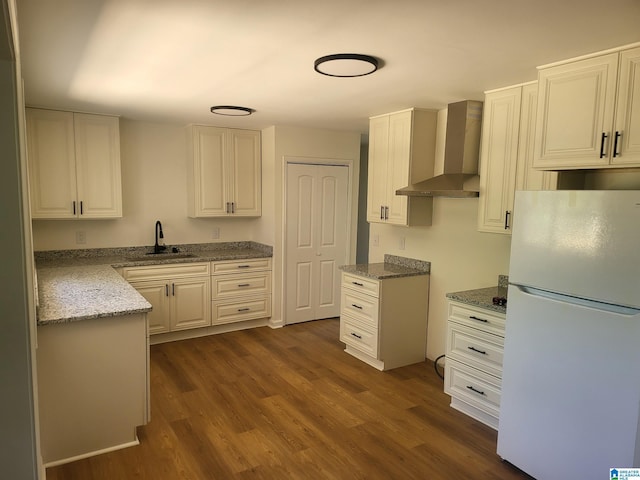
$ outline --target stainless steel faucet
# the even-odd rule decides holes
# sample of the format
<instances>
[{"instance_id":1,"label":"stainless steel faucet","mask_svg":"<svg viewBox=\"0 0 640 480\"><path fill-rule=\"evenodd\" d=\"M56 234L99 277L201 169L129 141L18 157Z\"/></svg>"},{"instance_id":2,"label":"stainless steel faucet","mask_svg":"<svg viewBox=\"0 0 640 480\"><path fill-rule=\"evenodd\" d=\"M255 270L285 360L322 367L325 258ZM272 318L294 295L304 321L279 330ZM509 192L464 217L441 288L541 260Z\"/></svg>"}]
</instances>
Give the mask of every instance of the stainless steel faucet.
<instances>
[{"instance_id":1,"label":"stainless steel faucet","mask_svg":"<svg viewBox=\"0 0 640 480\"><path fill-rule=\"evenodd\" d=\"M159 244L159 239L163 239L164 237L162 229L162 225L160 221L158 220L155 225L155 238L154 253L157 254L167 249L165 248L168 248L164 245Z\"/></svg>"}]
</instances>

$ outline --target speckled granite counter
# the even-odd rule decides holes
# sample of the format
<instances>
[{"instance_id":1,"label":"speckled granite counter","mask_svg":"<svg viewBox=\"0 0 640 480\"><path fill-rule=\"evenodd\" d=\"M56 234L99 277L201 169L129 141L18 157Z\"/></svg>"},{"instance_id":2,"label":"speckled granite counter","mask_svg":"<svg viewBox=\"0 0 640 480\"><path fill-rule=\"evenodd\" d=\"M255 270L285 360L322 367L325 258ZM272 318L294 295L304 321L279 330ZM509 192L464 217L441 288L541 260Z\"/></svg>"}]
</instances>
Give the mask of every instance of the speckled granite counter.
<instances>
[{"instance_id":1,"label":"speckled granite counter","mask_svg":"<svg viewBox=\"0 0 640 480\"><path fill-rule=\"evenodd\" d=\"M74 321L141 313L151 311L151 304L147 301L112 268L107 265L98 265L94 266L47 268L38 271L38 289L39 293L38 324L66 323Z\"/></svg>"},{"instance_id":2,"label":"speckled granite counter","mask_svg":"<svg viewBox=\"0 0 640 480\"><path fill-rule=\"evenodd\" d=\"M500 274L497 286L470 290L450 293L445 294L447 298L463 303L483 308L501 313L506 313L506 305L502 306L493 304L493 297L502 297L507 298L508 277Z\"/></svg>"},{"instance_id":3,"label":"speckled granite counter","mask_svg":"<svg viewBox=\"0 0 640 480\"><path fill-rule=\"evenodd\" d=\"M151 250L147 247L49 251L35 252L38 286L38 325L61 323L146 312L151 311L151 305L125 280L115 271L113 267L156 265L175 263L187 263L272 257L271 247L253 242L227 242L225 243L176 245L180 252L155 255L146 255Z\"/></svg>"},{"instance_id":4,"label":"speckled granite counter","mask_svg":"<svg viewBox=\"0 0 640 480\"><path fill-rule=\"evenodd\" d=\"M384 257L384 263L358 264L340 266L340 269L345 272L379 280L384 279L420 275L425 275L430 273L430 262L391 255L386 254Z\"/></svg>"}]
</instances>

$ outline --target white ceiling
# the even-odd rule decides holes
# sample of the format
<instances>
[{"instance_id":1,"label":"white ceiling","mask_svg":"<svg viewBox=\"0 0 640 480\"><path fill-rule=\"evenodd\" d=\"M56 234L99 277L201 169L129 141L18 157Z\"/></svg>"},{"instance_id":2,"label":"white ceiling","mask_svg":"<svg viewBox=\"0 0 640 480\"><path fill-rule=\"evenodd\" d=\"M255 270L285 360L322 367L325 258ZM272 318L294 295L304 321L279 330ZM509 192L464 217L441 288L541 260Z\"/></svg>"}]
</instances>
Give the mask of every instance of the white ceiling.
<instances>
[{"instance_id":1,"label":"white ceiling","mask_svg":"<svg viewBox=\"0 0 640 480\"><path fill-rule=\"evenodd\" d=\"M454 101L483 98L483 91L536 79L536 66L622 45L640 41L640 0L140 0L17 0L22 66L28 105L114 114L144 121L205 124L257 128L273 125L292 125L366 132L369 116L412 107L441 108ZM331 78L314 72L314 59L331 53L363 53L381 58L385 65L371 76L356 78ZM251 117L223 117L210 114L210 105L242 105L257 110Z\"/></svg>"}]
</instances>

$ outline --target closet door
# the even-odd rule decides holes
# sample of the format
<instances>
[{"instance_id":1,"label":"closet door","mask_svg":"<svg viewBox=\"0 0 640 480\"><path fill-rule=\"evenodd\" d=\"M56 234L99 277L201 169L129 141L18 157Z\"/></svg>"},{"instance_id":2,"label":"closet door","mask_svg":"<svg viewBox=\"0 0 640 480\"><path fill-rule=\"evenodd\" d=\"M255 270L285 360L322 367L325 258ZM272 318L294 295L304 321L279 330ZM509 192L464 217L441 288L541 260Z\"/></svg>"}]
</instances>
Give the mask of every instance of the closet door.
<instances>
[{"instance_id":1,"label":"closet door","mask_svg":"<svg viewBox=\"0 0 640 480\"><path fill-rule=\"evenodd\" d=\"M337 267L346 263L347 253L348 167L344 166L297 164L290 163L287 168L287 196L286 221L287 259L285 283L286 287L286 324L339 316L340 308L340 272Z\"/></svg>"}]
</instances>

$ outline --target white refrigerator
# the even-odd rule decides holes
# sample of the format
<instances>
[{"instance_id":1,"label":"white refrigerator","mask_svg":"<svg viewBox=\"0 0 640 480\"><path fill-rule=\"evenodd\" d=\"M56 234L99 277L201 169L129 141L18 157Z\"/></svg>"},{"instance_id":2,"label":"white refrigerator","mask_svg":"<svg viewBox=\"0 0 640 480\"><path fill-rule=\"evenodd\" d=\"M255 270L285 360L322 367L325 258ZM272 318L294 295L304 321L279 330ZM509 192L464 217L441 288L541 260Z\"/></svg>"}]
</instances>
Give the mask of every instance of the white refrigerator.
<instances>
[{"instance_id":1,"label":"white refrigerator","mask_svg":"<svg viewBox=\"0 0 640 480\"><path fill-rule=\"evenodd\" d=\"M515 209L517 213L512 235L502 388L497 450L499 456L538 479L609 479L609 468L640 467L640 190L628 191L566 191L516 192Z\"/></svg>"}]
</instances>

